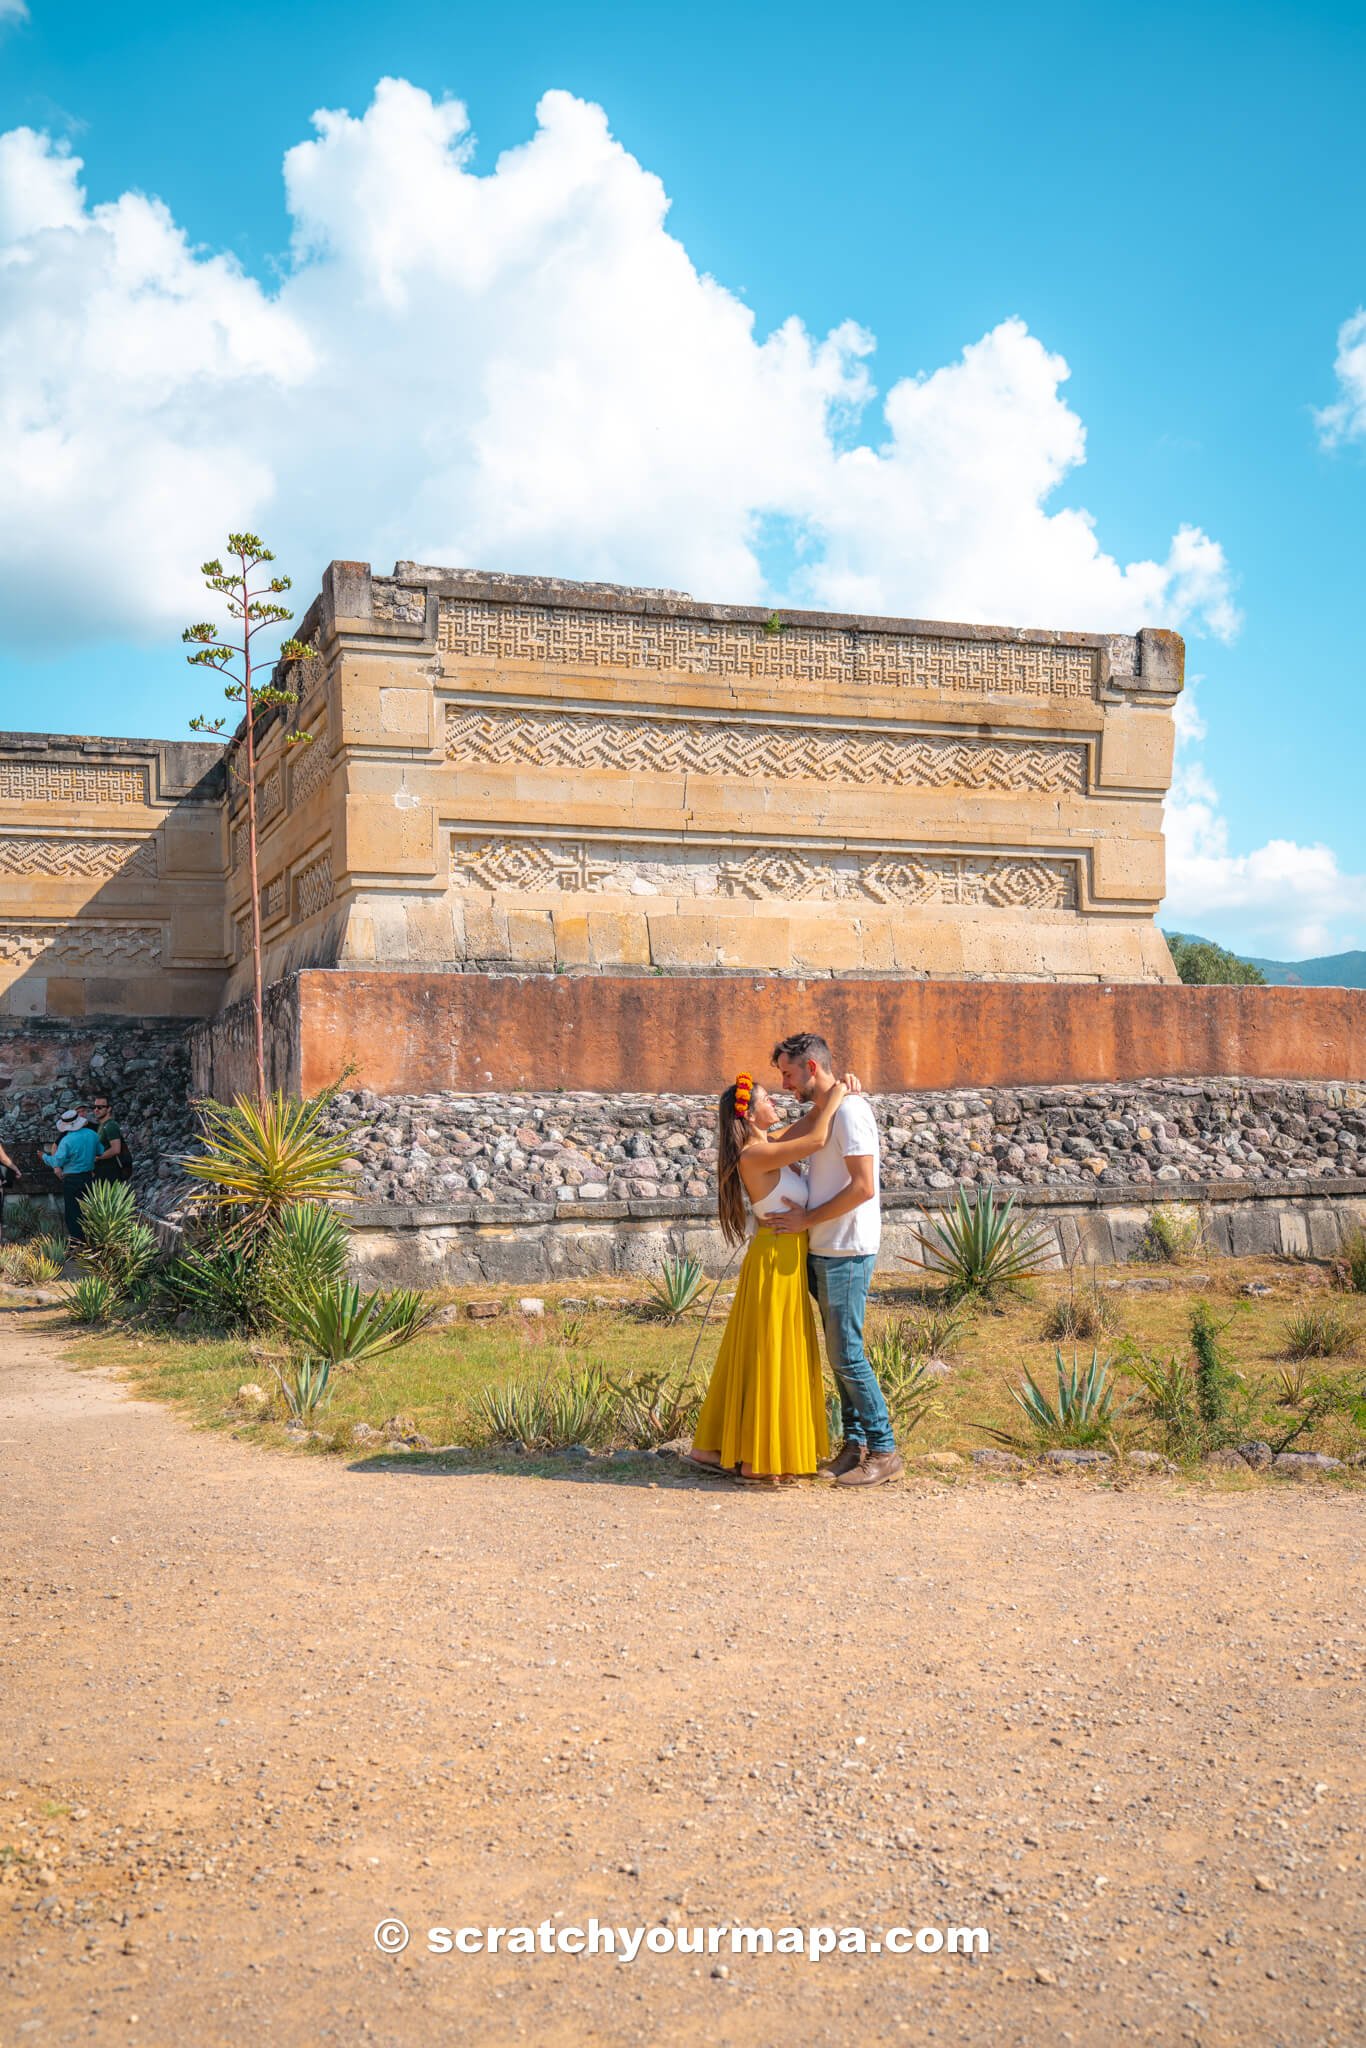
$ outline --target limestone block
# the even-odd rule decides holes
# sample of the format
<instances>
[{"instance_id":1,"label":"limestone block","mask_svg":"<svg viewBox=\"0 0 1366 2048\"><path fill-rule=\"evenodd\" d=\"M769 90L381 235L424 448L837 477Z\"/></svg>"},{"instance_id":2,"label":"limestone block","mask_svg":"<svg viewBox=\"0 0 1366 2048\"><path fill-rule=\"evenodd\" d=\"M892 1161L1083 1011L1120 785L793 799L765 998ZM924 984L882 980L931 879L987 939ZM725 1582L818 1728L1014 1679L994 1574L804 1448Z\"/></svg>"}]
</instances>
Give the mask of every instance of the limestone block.
<instances>
[{"instance_id":1,"label":"limestone block","mask_svg":"<svg viewBox=\"0 0 1366 2048\"><path fill-rule=\"evenodd\" d=\"M408 899L405 906L406 913L408 958L414 963L447 964L463 958L464 938L463 918L457 933L453 903L444 899Z\"/></svg>"},{"instance_id":2,"label":"limestone block","mask_svg":"<svg viewBox=\"0 0 1366 2048\"><path fill-rule=\"evenodd\" d=\"M588 914L584 909L555 906L553 913L556 959L559 964L569 967L588 967L593 961Z\"/></svg>"},{"instance_id":3,"label":"limestone block","mask_svg":"<svg viewBox=\"0 0 1366 2048\"><path fill-rule=\"evenodd\" d=\"M670 915L667 911L651 909L647 915L652 964L666 968L689 968L711 966L717 964L720 942L717 919L685 911Z\"/></svg>"},{"instance_id":4,"label":"limestone block","mask_svg":"<svg viewBox=\"0 0 1366 2048\"><path fill-rule=\"evenodd\" d=\"M345 805L345 868L352 873L407 875L433 877L438 873L439 863L436 812L431 806L407 801L407 792L397 789L391 797L349 796ZM334 870L343 864L334 862Z\"/></svg>"},{"instance_id":5,"label":"limestone block","mask_svg":"<svg viewBox=\"0 0 1366 2048\"><path fill-rule=\"evenodd\" d=\"M860 917L862 965L865 971L892 972L897 968L895 929L892 920L885 915Z\"/></svg>"},{"instance_id":6,"label":"limestone block","mask_svg":"<svg viewBox=\"0 0 1366 2048\"><path fill-rule=\"evenodd\" d=\"M544 910L510 909L507 914L509 953L512 960L520 966L544 969L554 967L556 958L554 927L551 912Z\"/></svg>"},{"instance_id":7,"label":"limestone block","mask_svg":"<svg viewBox=\"0 0 1366 2048\"><path fill-rule=\"evenodd\" d=\"M789 921L792 964L796 969L811 968L839 971L859 968L862 964L861 934L855 921L842 905L820 915L803 908L794 911Z\"/></svg>"},{"instance_id":8,"label":"limestone block","mask_svg":"<svg viewBox=\"0 0 1366 2048\"><path fill-rule=\"evenodd\" d=\"M1091 885L1093 899L1098 902L1109 900L1143 901L1157 906L1165 892L1165 870L1164 843L1160 834L1147 836L1109 837L1100 839L1092 849Z\"/></svg>"},{"instance_id":9,"label":"limestone block","mask_svg":"<svg viewBox=\"0 0 1366 2048\"><path fill-rule=\"evenodd\" d=\"M648 967L651 959L648 927L644 912L602 912L589 912L587 921L590 957L595 965Z\"/></svg>"},{"instance_id":10,"label":"limestone block","mask_svg":"<svg viewBox=\"0 0 1366 2048\"><path fill-rule=\"evenodd\" d=\"M793 964L791 922L789 917L765 911L761 914L733 914L718 919L718 964L729 969L750 968L765 972L787 971Z\"/></svg>"},{"instance_id":11,"label":"limestone block","mask_svg":"<svg viewBox=\"0 0 1366 2048\"><path fill-rule=\"evenodd\" d=\"M1171 780L1174 746L1174 722L1166 712L1126 705L1113 707L1108 713L1099 751L1098 786L1103 789L1126 789L1165 792Z\"/></svg>"},{"instance_id":12,"label":"limestone block","mask_svg":"<svg viewBox=\"0 0 1366 2048\"><path fill-rule=\"evenodd\" d=\"M472 961L503 961L511 957L507 910L489 903L466 901L463 906L465 930L465 958Z\"/></svg>"},{"instance_id":13,"label":"limestone block","mask_svg":"<svg viewBox=\"0 0 1366 2048\"><path fill-rule=\"evenodd\" d=\"M957 978L965 973L964 927L958 923L939 918L901 914L891 921L895 965L903 971L918 976Z\"/></svg>"}]
</instances>

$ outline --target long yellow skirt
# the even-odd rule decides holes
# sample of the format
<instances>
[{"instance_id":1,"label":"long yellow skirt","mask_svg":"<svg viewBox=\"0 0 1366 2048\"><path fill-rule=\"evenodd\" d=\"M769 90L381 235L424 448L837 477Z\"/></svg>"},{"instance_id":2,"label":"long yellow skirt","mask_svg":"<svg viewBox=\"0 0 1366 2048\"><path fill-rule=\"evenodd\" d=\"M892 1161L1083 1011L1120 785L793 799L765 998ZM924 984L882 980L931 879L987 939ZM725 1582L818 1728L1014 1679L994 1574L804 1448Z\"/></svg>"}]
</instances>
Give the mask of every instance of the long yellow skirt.
<instances>
[{"instance_id":1,"label":"long yellow skirt","mask_svg":"<svg viewBox=\"0 0 1366 2048\"><path fill-rule=\"evenodd\" d=\"M812 1474L829 1450L817 1330L807 1280L807 1241L804 1234L776 1234L760 1227L746 1253L715 1366L694 1433L694 1449L719 1452L723 1467L748 1466L755 1475Z\"/></svg>"}]
</instances>

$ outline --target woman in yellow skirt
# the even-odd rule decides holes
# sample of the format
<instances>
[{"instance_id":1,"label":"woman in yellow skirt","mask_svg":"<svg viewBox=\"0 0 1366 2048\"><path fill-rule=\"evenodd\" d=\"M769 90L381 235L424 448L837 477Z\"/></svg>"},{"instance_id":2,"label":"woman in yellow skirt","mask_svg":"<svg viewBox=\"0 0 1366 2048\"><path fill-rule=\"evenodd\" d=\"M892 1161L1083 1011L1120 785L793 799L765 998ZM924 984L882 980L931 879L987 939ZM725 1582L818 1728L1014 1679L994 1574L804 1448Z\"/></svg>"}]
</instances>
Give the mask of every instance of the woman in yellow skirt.
<instances>
[{"instance_id":1,"label":"woman in yellow skirt","mask_svg":"<svg viewBox=\"0 0 1366 2048\"><path fill-rule=\"evenodd\" d=\"M736 1245L747 1235L746 1197L757 1227L740 1268L735 1296L687 1461L702 1469L737 1470L741 1478L775 1484L783 1477L812 1476L829 1449L819 1347L807 1276L807 1241L804 1233L774 1234L763 1219L792 1203L807 1206L807 1182L796 1166L822 1148L846 1088L837 1084L814 1123L796 1140L770 1136L780 1114L767 1092L744 1073L719 1099L718 1210L723 1236Z\"/></svg>"}]
</instances>

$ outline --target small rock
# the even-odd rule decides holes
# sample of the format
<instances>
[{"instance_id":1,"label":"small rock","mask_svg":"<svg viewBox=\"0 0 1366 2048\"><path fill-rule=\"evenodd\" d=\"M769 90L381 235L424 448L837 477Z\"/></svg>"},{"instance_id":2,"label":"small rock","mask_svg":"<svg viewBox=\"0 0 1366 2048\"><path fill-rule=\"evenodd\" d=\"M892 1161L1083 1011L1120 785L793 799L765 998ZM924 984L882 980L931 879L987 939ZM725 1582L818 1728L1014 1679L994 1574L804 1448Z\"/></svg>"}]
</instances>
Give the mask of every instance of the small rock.
<instances>
[{"instance_id":1,"label":"small rock","mask_svg":"<svg viewBox=\"0 0 1366 2048\"><path fill-rule=\"evenodd\" d=\"M619 1447L612 1451L611 1456L614 1461L632 1461L644 1455L639 1449L628 1447Z\"/></svg>"},{"instance_id":2,"label":"small rock","mask_svg":"<svg viewBox=\"0 0 1366 2048\"><path fill-rule=\"evenodd\" d=\"M1168 1473L1177 1471L1175 1463L1161 1454L1146 1450L1136 1450L1128 1454L1127 1463L1142 1470L1154 1470Z\"/></svg>"},{"instance_id":3,"label":"small rock","mask_svg":"<svg viewBox=\"0 0 1366 2048\"><path fill-rule=\"evenodd\" d=\"M985 1448L971 1452L972 1463L980 1469L1000 1471L1028 1470L1027 1460L1005 1449Z\"/></svg>"},{"instance_id":4,"label":"small rock","mask_svg":"<svg viewBox=\"0 0 1366 2048\"><path fill-rule=\"evenodd\" d=\"M1270 1445L1261 1441L1251 1441L1235 1446L1237 1453L1247 1465L1256 1470L1264 1469L1273 1463L1274 1454Z\"/></svg>"},{"instance_id":5,"label":"small rock","mask_svg":"<svg viewBox=\"0 0 1366 2048\"><path fill-rule=\"evenodd\" d=\"M1326 1454L1314 1452L1283 1452L1273 1458L1272 1469L1295 1476L1309 1476L1316 1472L1338 1471L1344 1469L1342 1461Z\"/></svg>"},{"instance_id":6,"label":"small rock","mask_svg":"<svg viewBox=\"0 0 1366 2048\"><path fill-rule=\"evenodd\" d=\"M922 1454L918 1461L920 1464L941 1470L949 1470L963 1468L964 1459L957 1453L942 1450Z\"/></svg>"},{"instance_id":7,"label":"small rock","mask_svg":"<svg viewBox=\"0 0 1366 2048\"><path fill-rule=\"evenodd\" d=\"M1057 1982L1056 1974L1044 1967L1037 1967L1034 1973L1034 1981L1045 1986L1054 1986Z\"/></svg>"},{"instance_id":8,"label":"small rock","mask_svg":"<svg viewBox=\"0 0 1366 2048\"><path fill-rule=\"evenodd\" d=\"M462 1316L462 1309L458 1303L449 1303L441 1306L433 1314L428 1325L428 1329L438 1329L447 1327L459 1321Z\"/></svg>"},{"instance_id":9,"label":"small rock","mask_svg":"<svg viewBox=\"0 0 1366 2048\"><path fill-rule=\"evenodd\" d=\"M561 1447L557 1454L563 1459L575 1462L583 1462L589 1460L593 1455L591 1448L581 1443L577 1443L572 1445Z\"/></svg>"},{"instance_id":10,"label":"small rock","mask_svg":"<svg viewBox=\"0 0 1366 2048\"><path fill-rule=\"evenodd\" d=\"M351 1431L353 1443L357 1445L382 1442L382 1432L367 1422L361 1421L352 1424Z\"/></svg>"},{"instance_id":11,"label":"small rock","mask_svg":"<svg viewBox=\"0 0 1366 2048\"><path fill-rule=\"evenodd\" d=\"M1264 1281L1255 1280L1245 1283L1240 1291L1244 1296L1256 1299L1274 1296L1276 1292L1275 1287Z\"/></svg>"},{"instance_id":12,"label":"small rock","mask_svg":"<svg viewBox=\"0 0 1366 2048\"><path fill-rule=\"evenodd\" d=\"M538 1297L525 1297L518 1300L517 1305L519 1312L525 1316L532 1318L544 1317L546 1310L545 1300Z\"/></svg>"},{"instance_id":13,"label":"small rock","mask_svg":"<svg viewBox=\"0 0 1366 2048\"><path fill-rule=\"evenodd\" d=\"M589 1305L586 1298L563 1297L559 1304L560 1311L566 1315L580 1313L586 1310Z\"/></svg>"},{"instance_id":14,"label":"small rock","mask_svg":"<svg viewBox=\"0 0 1366 2048\"><path fill-rule=\"evenodd\" d=\"M1224 1448L1208 1453L1201 1461L1204 1468L1246 1472L1249 1468L1236 1449Z\"/></svg>"},{"instance_id":15,"label":"small rock","mask_svg":"<svg viewBox=\"0 0 1366 2048\"><path fill-rule=\"evenodd\" d=\"M1253 1883L1255 1890L1264 1893L1274 1894L1277 1888L1273 1880L1263 1875L1254 1875Z\"/></svg>"},{"instance_id":16,"label":"small rock","mask_svg":"<svg viewBox=\"0 0 1366 2048\"><path fill-rule=\"evenodd\" d=\"M1069 1466L1074 1467L1095 1467L1113 1464L1113 1458L1110 1453L1090 1448L1078 1449L1053 1449L1044 1453L1044 1462L1055 1467Z\"/></svg>"},{"instance_id":17,"label":"small rock","mask_svg":"<svg viewBox=\"0 0 1366 2048\"><path fill-rule=\"evenodd\" d=\"M498 1316L502 1310L502 1302L497 1300L469 1301L465 1306L465 1313L468 1319L475 1320L489 1319Z\"/></svg>"},{"instance_id":18,"label":"small rock","mask_svg":"<svg viewBox=\"0 0 1366 2048\"><path fill-rule=\"evenodd\" d=\"M234 1398L234 1406L242 1412L259 1415L269 1409L271 1405L270 1397L259 1383L250 1382L240 1385Z\"/></svg>"}]
</instances>

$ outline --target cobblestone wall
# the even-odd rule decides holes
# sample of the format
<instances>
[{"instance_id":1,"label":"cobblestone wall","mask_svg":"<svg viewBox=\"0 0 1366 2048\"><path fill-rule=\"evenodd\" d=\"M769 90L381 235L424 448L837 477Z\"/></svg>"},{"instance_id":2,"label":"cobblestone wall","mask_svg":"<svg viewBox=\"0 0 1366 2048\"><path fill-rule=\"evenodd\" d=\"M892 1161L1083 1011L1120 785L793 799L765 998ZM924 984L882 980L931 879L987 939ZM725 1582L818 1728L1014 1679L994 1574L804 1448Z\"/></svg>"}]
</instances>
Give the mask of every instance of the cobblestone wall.
<instances>
[{"instance_id":1,"label":"cobblestone wall","mask_svg":"<svg viewBox=\"0 0 1366 2048\"><path fill-rule=\"evenodd\" d=\"M19 1193L45 1193L55 1184L38 1162L38 1149L52 1147L57 1119L62 1111L101 1092L108 1095L133 1151L136 1180L144 1186L175 1178L177 1158L189 1144L194 1122L188 1103L189 1065L186 1026L178 1023L126 1023L116 1020L100 1025L33 1020L0 1029L0 1141L25 1174Z\"/></svg>"},{"instance_id":2,"label":"cobblestone wall","mask_svg":"<svg viewBox=\"0 0 1366 2048\"><path fill-rule=\"evenodd\" d=\"M1063 1189L1226 1181L1350 1179L1366 1171L1366 1089L1334 1084L1153 1081L1134 1085L894 1095L873 1099L884 1141L883 1187L942 1191L960 1182ZM357 1128L361 1201L372 1204L503 1206L709 1198L714 1190L715 1109L701 1097L562 1094L462 1097L447 1095L388 1098L352 1093L337 1097L331 1113L335 1128Z\"/></svg>"}]
</instances>

